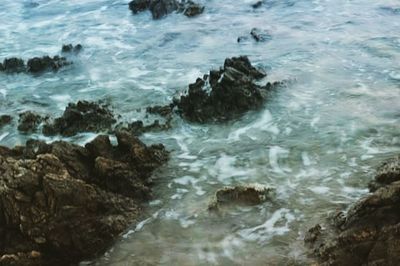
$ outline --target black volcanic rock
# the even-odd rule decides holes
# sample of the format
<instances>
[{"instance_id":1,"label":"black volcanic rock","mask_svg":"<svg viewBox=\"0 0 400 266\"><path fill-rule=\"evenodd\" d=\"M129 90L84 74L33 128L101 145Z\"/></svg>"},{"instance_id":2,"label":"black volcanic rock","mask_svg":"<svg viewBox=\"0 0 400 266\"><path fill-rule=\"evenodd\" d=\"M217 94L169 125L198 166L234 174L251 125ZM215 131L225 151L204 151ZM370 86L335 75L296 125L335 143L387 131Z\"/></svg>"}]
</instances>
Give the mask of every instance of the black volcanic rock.
<instances>
[{"instance_id":1,"label":"black volcanic rock","mask_svg":"<svg viewBox=\"0 0 400 266\"><path fill-rule=\"evenodd\" d=\"M257 109L263 106L270 90L282 84L278 82L272 84L268 83L263 87L254 82L266 76L265 72L252 66L248 58L244 56L239 57L227 58L224 63L224 67L219 70L213 70L202 78L198 78L195 83L190 84L188 93L184 95L177 101L178 111L185 119L194 122L222 121L231 119L248 111Z\"/></svg>"},{"instance_id":2,"label":"black volcanic rock","mask_svg":"<svg viewBox=\"0 0 400 266\"><path fill-rule=\"evenodd\" d=\"M204 7L198 4L191 1L164 0L134 0L129 3L129 9L135 14L147 10L151 12L153 19L159 19L173 12L182 12L185 16L192 17L196 16L200 14L204 11Z\"/></svg>"},{"instance_id":3,"label":"black volcanic rock","mask_svg":"<svg viewBox=\"0 0 400 266\"><path fill-rule=\"evenodd\" d=\"M48 56L45 56L41 57L36 57L28 60L27 65L27 71L33 73L38 73L50 70L53 71L58 71L61 67L66 66L71 64L72 63L68 62L66 58L57 56L52 57L52 58Z\"/></svg>"}]
</instances>

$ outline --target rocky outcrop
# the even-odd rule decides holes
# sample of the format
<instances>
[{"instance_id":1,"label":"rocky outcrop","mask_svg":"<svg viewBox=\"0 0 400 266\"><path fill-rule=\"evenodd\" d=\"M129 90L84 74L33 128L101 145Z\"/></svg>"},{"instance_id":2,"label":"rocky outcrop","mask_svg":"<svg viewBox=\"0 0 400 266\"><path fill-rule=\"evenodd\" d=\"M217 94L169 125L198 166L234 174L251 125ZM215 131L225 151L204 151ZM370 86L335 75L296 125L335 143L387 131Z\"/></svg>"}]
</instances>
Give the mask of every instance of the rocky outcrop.
<instances>
[{"instance_id":1,"label":"rocky outcrop","mask_svg":"<svg viewBox=\"0 0 400 266\"><path fill-rule=\"evenodd\" d=\"M135 14L147 10L151 12L153 19L159 19L173 12L179 12L183 14L188 17L193 17L203 13L204 7L198 4L191 1L164 0L134 0L129 3L129 9Z\"/></svg>"},{"instance_id":2,"label":"rocky outcrop","mask_svg":"<svg viewBox=\"0 0 400 266\"><path fill-rule=\"evenodd\" d=\"M225 187L221 189L216 192L214 197L209 205L208 209L212 211L218 211L222 206L239 205L256 205L260 204L264 202L271 197L271 193L273 192L273 189L257 184L251 185L246 185L231 187Z\"/></svg>"},{"instance_id":3,"label":"rocky outcrop","mask_svg":"<svg viewBox=\"0 0 400 266\"><path fill-rule=\"evenodd\" d=\"M12 119L13 118L9 115L1 115L0 118L0 129L6 125L11 123Z\"/></svg>"},{"instance_id":4,"label":"rocky outcrop","mask_svg":"<svg viewBox=\"0 0 400 266\"><path fill-rule=\"evenodd\" d=\"M340 212L334 215L331 219L331 223L323 226L318 225L310 229L306 235L305 240L312 249L314 255L320 259L322 265L400 265L400 194L399 167L398 169L399 158L395 158L382 165L378 171L375 181L377 184L381 184L380 188L374 187L375 192L365 197L349 208L347 212Z\"/></svg>"},{"instance_id":5,"label":"rocky outcrop","mask_svg":"<svg viewBox=\"0 0 400 266\"><path fill-rule=\"evenodd\" d=\"M2 71L8 73L17 73L26 71L26 67L24 62L22 59L16 58L5 58L2 65L0 62L0 71Z\"/></svg>"},{"instance_id":6,"label":"rocky outcrop","mask_svg":"<svg viewBox=\"0 0 400 266\"><path fill-rule=\"evenodd\" d=\"M69 44L67 45L63 45L62 48L62 53L73 53L78 54L83 48L81 44L78 44L74 46L75 45Z\"/></svg>"},{"instance_id":7,"label":"rocky outcrop","mask_svg":"<svg viewBox=\"0 0 400 266\"><path fill-rule=\"evenodd\" d=\"M75 265L80 261L101 253L110 245L117 235L124 231L141 213L140 203L150 197L149 179L153 171L167 160L167 153L162 145L146 146L137 138L126 132L118 132L117 136L118 146L112 146L107 136L99 136L84 147L60 141L49 144L34 140L28 141L26 146L10 149L0 146L0 265Z\"/></svg>"},{"instance_id":8,"label":"rocky outcrop","mask_svg":"<svg viewBox=\"0 0 400 266\"><path fill-rule=\"evenodd\" d=\"M25 133L35 132L38 128L38 127L45 119L40 115L30 111L25 111L27 112L20 113L19 116L18 126L18 130Z\"/></svg>"},{"instance_id":9,"label":"rocky outcrop","mask_svg":"<svg viewBox=\"0 0 400 266\"><path fill-rule=\"evenodd\" d=\"M248 111L257 109L262 107L268 96L269 91L282 84L278 82L272 84L268 82L265 86L261 86L255 83L255 82L267 76L265 72L252 66L248 58L244 56L225 59L224 67L219 70L213 70L202 78L198 78L195 83L189 85L188 93L176 101L178 108L178 112L187 120L200 123L212 121L222 121L231 119Z\"/></svg>"},{"instance_id":10,"label":"rocky outcrop","mask_svg":"<svg viewBox=\"0 0 400 266\"><path fill-rule=\"evenodd\" d=\"M46 71L57 71L61 68L63 67L72 64L64 57L56 56L52 57L46 56L42 56L44 57L35 57L27 61L27 71L31 73L40 73Z\"/></svg>"},{"instance_id":11,"label":"rocky outcrop","mask_svg":"<svg viewBox=\"0 0 400 266\"><path fill-rule=\"evenodd\" d=\"M113 124L117 122L113 114L106 105L101 105L95 102L79 101L76 103L70 103L66 108L62 116L56 119L51 123L47 123L43 128L43 133L46 135L54 135L59 134L63 136L72 136L81 132L93 132L110 131Z\"/></svg>"}]
</instances>

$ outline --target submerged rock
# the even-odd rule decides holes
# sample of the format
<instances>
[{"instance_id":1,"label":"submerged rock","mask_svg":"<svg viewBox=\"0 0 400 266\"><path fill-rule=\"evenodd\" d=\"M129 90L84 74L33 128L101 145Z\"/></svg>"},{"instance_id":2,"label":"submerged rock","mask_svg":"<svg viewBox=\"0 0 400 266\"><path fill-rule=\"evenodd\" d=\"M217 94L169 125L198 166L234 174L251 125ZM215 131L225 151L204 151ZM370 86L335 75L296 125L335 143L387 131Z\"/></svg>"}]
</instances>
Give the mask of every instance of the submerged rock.
<instances>
[{"instance_id":1,"label":"submerged rock","mask_svg":"<svg viewBox=\"0 0 400 266\"><path fill-rule=\"evenodd\" d=\"M398 170L397 165L392 169L393 164L398 158L383 165L376 178L378 180L385 180L385 186L378 189L372 194L365 197L360 200L354 205L350 207L347 213L340 212L332 218L332 226L328 225L323 229L319 226L310 229L305 239L312 249L314 254L319 258L323 265L400 265L400 181L394 181L390 184L390 180L397 180L392 178Z\"/></svg>"},{"instance_id":2,"label":"submerged rock","mask_svg":"<svg viewBox=\"0 0 400 266\"><path fill-rule=\"evenodd\" d=\"M263 87L254 82L266 76L265 72L252 66L248 58L243 56L226 59L224 65L220 70L212 70L209 75L197 79L195 83L189 85L188 93L177 100L178 111L182 116L190 121L196 122L221 121L231 119L248 111L257 109L263 106L270 90L280 85L282 83L268 83Z\"/></svg>"},{"instance_id":3,"label":"submerged rock","mask_svg":"<svg viewBox=\"0 0 400 266\"><path fill-rule=\"evenodd\" d=\"M11 149L0 147L0 237L0 265L75 265L81 260L90 258L105 251L117 236L136 220L141 211L140 202L150 197L149 178L153 170L166 161L167 153L162 145L155 145L148 147L135 137L123 131L117 134L118 146L112 146L107 136L100 136L83 147L61 141L50 144L32 140L28 142L26 147Z\"/></svg>"},{"instance_id":4,"label":"submerged rock","mask_svg":"<svg viewBox=\"0 0 400 266\"><path fill-rule=\"evenodd\" d=\"M59 134L65 136L71 136L81 132L94 132L109 131L116 120L113 114L106 105L101 105L97 103L85 101L80 101L76 103L70 103L66 108L62 116L56 119L51 123L44 125L43 132L46 135L54 135Z\"/></svg>"},{"instance_id":5,"label":"submerged rock","mask_svg":"<svg viewBox=\"0 0 400 266\"><path fill-rule=\"evenodd\" d=\"M45 119L40 115L30 111L27 111L20 114L19 113L18 130L25 133L32 132L36 131L38 127Z\"/></svg>"},{"instance_id":6,"label":"submerged rock","mask_svg":"<svg viewBox=\"0 0 400 266\"><path fill-rule=\"evenodd\" d=\"M76 54L78 54L83 48L81 44L78 44L74 46L75 45L69 44L67 45L63 45L62 48L62 53L72 53L72 52Z\"/></svg>"},{"instance_id":7,"label":"submerged rock","mask_svg":"<svg viewBox=\"0 0 400 266\"><path fill-rule=\"evenodd\" d=\"M271 195L272 189L261 185L256 184L254 185L250 185L230 187L225 187L217 191L213 200L209 205L209 210L218 210L220 207L230 205L257 205L262 203L269 199Z\"/></svg>"},{"instance_id":8,"label":"submerged rock","mask_svg":"<svg viewBox=\"0 0 400 266\"><path fill-rule=\"evenodd\" d=\"M11 123L12 119L13 118L9 115L1 115L0 118L0 129L6 125L10 123Z\"/></svg>"},{"instance_id":9,"label":"submerged rock","mask_svg":"<svg viewBox=\"0 0 400 266\"><path fill-rule=\"evenodd\" d=\"M129 9L135 14L147 10L151 12L153 19L159 19L175 11L180 12L189 17L192 17L200 14L204 11L204 7L191 1L164 0L134 0L129 3Z\"/></svg>"},{"instance_id":10,"label":"submerged rock","mask_svg":"<svg viewBox=\"0 0 400 266\"><path fill-rule=\"evenodd\" d=\"M272 38L269 32L265 30L262 30L258 28L253 28L250 33L250 37L257 42L265 42L271 40ZM238 44L239 43L245 41L249 39L250 38L246 36L242 36L237 39Z\"/></svg>"},{"instance_id":11,"label":"submerged rock","mask_svg":"<svg viewBox=\"0 0 400 266\"><path fill-rule=\"evenodd\" d=\"M263 5L263 1L257 1L256 3L252 4L252 7L255 9L259 8Z\"/></svg>"}]
</instances>

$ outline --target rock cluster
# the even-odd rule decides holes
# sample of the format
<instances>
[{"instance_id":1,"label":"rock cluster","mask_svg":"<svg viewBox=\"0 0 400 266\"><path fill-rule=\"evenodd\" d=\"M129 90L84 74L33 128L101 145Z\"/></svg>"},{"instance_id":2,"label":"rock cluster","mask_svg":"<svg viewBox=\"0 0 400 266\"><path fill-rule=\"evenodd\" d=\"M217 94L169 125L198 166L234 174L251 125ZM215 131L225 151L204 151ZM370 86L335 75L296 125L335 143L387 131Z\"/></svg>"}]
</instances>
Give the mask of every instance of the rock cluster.
<instances>
[{"instance_id":1,"label":"rock cluster","mask_svg":"<svg viewBox=\"0 0 400 266\"><path fill-rule=\"evenodd\" d=\"M0 265L70 265L91 257L104 251L120 233L140 215L140 203L150 197L149 178L153 170L166 161L168 156L162 145L145 146L139 139L126 132L120 132L116 135L118 144L114 147L107 136L99 136L84 147L60 141L49 144L34 140L28 141L25 147L8 148L0 146Z\"/></svg>"},{"instance_id":2,"label":"rock cluster","mask_svg":"<svg viewBox=\"0 0 400 266\"><path fill-rule=\"evenodd\" d=\"M164 0L134 0L129 3L129 9L135 14L147 10L151 12L153 19L159 19L173 12L179 12L183 14L188 17L193 17L203 13L204 7L198 4L191 1Z\"/></svg>"},{"instance_id":3,"label":"rock cluster","mask_svg":"<svg viewBox=\"0 0 400 266\"><path fill-rule=\"evenodd\" d=\"M264 86L260 86L255 82L267 76L265 72L252 66L248 58L243 56L226 59L223 67L219 70L213 70L202 78L198 78L195 83L189 85L188 93L177 100L178 112L185 118L190 121L203 123L204 122L229 120L250 110L254 110L262 107L270 90L282 84L278 82L272 84L268 83Z\"/></svg>"},{"instance_id":4,"label":"rock cluster","mask_svg":"<svg viewBox=\"0 0 400 266\"><path fill-rule=\"evenodd\" d=\"M0 71L7 73L16 73L27 72L35 74L40 73L46 71L57 71L61 68L68 65L73 64L64 57L56 56L53 57L45 56L42 57L35 57L28 60L26 65L23 59L17 58L8 58L3 61L3 63L0 63Z\"/></svg>"},{"instance_id":5,"label":"rock cluster","mask_svg":"<svg viewBox=\"0 0 400 266\"><path fill-rule=\"evenodd\" d=\"M339 212L332 218L331 225L322 226L318 225L310 229L307 234L305 240L311 247L314 255L320 259L322 265L400 265L400 170L400 159L398 157L383 164L379 169L374 182L373 193L361 199L346 212Z\"/></svg>"}]
</instances>

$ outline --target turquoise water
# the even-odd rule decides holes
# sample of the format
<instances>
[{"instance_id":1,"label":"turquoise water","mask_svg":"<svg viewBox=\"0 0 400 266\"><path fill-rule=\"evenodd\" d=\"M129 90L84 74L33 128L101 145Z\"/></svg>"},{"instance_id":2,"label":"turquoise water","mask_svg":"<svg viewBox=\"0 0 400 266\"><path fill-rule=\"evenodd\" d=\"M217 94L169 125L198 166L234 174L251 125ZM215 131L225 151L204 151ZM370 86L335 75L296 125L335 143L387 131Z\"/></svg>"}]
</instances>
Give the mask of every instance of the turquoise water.
<instances>
[{"instance_id":1,"label":"turquoise water","mask_svg":"<svg viewBox=\"0 0 400 266\"><path fill-rule=\"evenodd\" d=\"M163 142L171 152L171 161L155 174L154 199L148 206L140 224L129 229L104 256L90 263L97 265L271 265L304 264L308 262L302 238L306 229L325 218L331 212L345 207L367 193L366 186L380 161L399 153L400 85L400 5L398 1L343 1L265 1L265 5L255 11L251 7L252 1L231 1L225 0L199 1L207 7L203 15L190 19L176 13L154 22L148 12L133 16L128 9L128 1L84 0L50 0L24 1L2 0L0 4L0 60L13 56L27 58L35 56L59 54L63 43L81 43L84 47L83 53L70 58L75 63L57 73L47 73L41 76L0 74L0 114L15 114L27 110L34 110L43 114L60 115L67 104L82 99L108 101L123 120L132 121L142 118L144 114L136 110L151 105L168 103L199 76L221 65L226 57L248 55L253 63L267 70L269 81L288 79L295 81L273 94L262 110L248 113L238 120L222 124L200 125L188 123L176 116L173 120L173 129L166 132L145 135L141 138L148 143ZM226 185L247 184L256 183L276 188L273 200L257 206L231 208L219 216L207 213L207 206L216 190ZM10 146L23 143L30 137L53 140L37 134L27 136L17 132L14 124L0 129L0 144ZM237 43L237 38L248 34L254 26L268 31L272 38L267 43L248 42ZM82 144L93 138L95 134L82 134L67 140Z\"/></svg>"}]
</instances>

